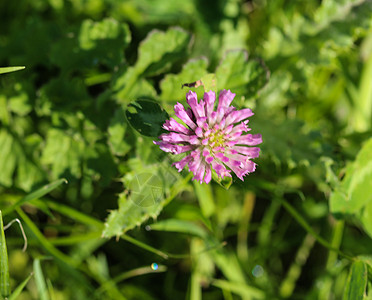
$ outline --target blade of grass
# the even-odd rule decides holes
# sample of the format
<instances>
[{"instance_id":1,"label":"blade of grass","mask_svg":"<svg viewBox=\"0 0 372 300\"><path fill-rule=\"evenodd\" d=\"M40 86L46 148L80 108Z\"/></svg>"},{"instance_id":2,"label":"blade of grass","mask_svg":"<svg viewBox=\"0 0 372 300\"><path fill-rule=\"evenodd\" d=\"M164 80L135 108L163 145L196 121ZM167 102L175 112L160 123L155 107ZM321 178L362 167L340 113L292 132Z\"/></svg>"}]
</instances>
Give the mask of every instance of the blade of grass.
<instances>
[{"instance_id":1,"label":"blade of grass","mask_svg":"<svg viewBox=\"0 0 372 300\"><path fill-rule=\"evenodd\" d=\"M104 283L97 289L96 294L99 295L101 294L111 287L112 284L117 284L130 278L148 274L153 273L158 273L167 271L167 267L163 265L158 265L156 270L150 266L147 266L134 269L123 273L108 281Z\"/></svg>"},{"instance_id":2,"label":"blade of grass","mask_svg":"<svg viewBox=\"0 0 372 300\"><path fill-rule=\"evenodd\" d=\"M31 273L22 283L17 286L17 288L16 288L8 299L9 300L16 300L23 290L26 285L33 275L33 273Z\"/></svg>"},{"instance_id":3,"label":"blade of grass","mask_svg":"<svg viewBox=\"0 0 372 300\"><path fill-rule=\"evenodd\" d=\"M10 284L9 271L8 258L4 229L2 216L1 209L0 211L0 235L1 233L0 242L0 252L1 256L0 261L0 286L1 296L5 298L9 296L10 294Z\"/></svg>"},{"instance_id":4,"label":"blade of grass","mask_svg":"<svg viewBox=\"0 0 372 300\"><path fill-rule=\"evenodd\" d=\"M54 202L49 200L43 200L44 204L45 202L49 208L58 212L68 217L83 224L96 227L103 230L104 226L102 222L92 217L82 213L72 208L59 203Z\"/></svg>"},{"instance_id":5,"label":"blade of grass","mask_svg":"<svg viewBox=\"0 0 372 300\"><path fill-rule=\"evenodd\" d=\"M241 296L244 299L248 298L250 300L252 296L255 299L265 299L265 295L264 291L261 290L251 286L249 286L243 283L214 279L211 284L223 290L231 291L232 292L236 294Z\"/></svg>"},{"instance_id":6,"label":"blade of grass","mask_svg":"<svg viewBox=\"0 0 372 300\"><path fill-rule=\"evenodd\" d=\"M296 256L293 261L293 262L288 271L286 278L282 282L279 291L281 297L286 298L291 297L295 288L296 283L298 279L301 274L302 268L309 256L311 250L314 245L315 241L314 237L308 233L305 238L302 244L298 250Z\"/></svg>"},{"instance_id":7,"label":"blade of grass","mask_svg":"<svg viewBox=\"0 0 372 300\"><path fill-rule=\"evenodd\" d=\"M24 197L9 207L8 207L4 209L3 214L5 215L11 212L23 204L32 200L40 198L47 194L56 188L63 183L67 183L66 179L62 178L44 186L40 188L28 195Z\"/></svg>"},{"instance_id":8,"label":"blade of grass","mask_svg":"<svg viewBox=\"0 0 372 300\"><path fill-rule=\"evenodd\" d=\"M35 281L39 296L39 299L42 300L50 300L49 294L48 291L43 273L41 268L40 259L35 259L33 263L33 267L35 275Z\"/></svg>"},{"instance_id":9,"label":"blade of grass","mask_svg":"<svg viewBox=\"0 0 372 300\"><path fill-rule=\"evenodd\" d=\"M84 242L95 239L101 239L101 232L99 231L91 231L93 232L89 232L82 234L71 235L66 237L52 238L47 240L51 243L56 246L62 246L75 245L79 243L83 243Z\"/></svg>"},{"instance_id":10,"label":"blade of grass","mask_svg":"<svg viewBox=\"0 0 372 300\"><path fill-rule=\"evenodd\" d=\"M25 69L25 66L17 66L13 67L1 67L0 70L0 74L2 74L16 71Z\"/></svg>"}]
</instances>

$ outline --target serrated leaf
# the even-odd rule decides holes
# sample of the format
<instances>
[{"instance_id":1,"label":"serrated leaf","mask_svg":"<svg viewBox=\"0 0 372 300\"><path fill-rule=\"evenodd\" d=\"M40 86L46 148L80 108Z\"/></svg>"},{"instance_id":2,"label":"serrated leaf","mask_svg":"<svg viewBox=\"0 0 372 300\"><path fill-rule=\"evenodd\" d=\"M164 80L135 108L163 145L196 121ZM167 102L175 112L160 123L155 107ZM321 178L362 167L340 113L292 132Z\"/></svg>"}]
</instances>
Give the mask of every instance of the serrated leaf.
<instances>
[{"instance_id":1,"label":"serrated leaf","mask_svg":"<svg viewBox=\"0 0 372 300\"><path fill-rule=\"evenodd\" d=\"M138 59L134 67L137 74L143 74L146 76L155 75L162 71L174 61L182 56L187 49L191 40L191 34L180 28L171 28L164 32L154 30L149 33L145 40L142 41L138 50Z\"/></svg>"},{"instance_id":2,"label":"serrated leaf","mask_svg":"<svg viewBox=\"0 0 372 300\"><path fill-rule=\"evenodd\" d=\"M116 78L114 85L114 90L118 91L117 95L119 102L126 103L130 102L134 99L143 98L141 97L150 98L156 98L157 93L153 86L150 82L143 78L138 78L133 67L129 67L124 73Z\"/></svg>"},{"instance_id":3,"label":"serrated leaf","mask_svg":"<svg viewBox=\"0 0 372 300\"><path fill-rule=\"evenodd\" d=\"M19 66L15 67L1 67L0 70L0 74L8 73L16 71L25 69L25 66Z\"/></svg>"},{"instance_id":4,"label":"serrated leaf","mask_svg":"<svg viewBox=\"0 0 372 300\"><path fill-rule=\"evenodd\" d=\"M167 74L164 78L160 83L160 87L162 92L160 96L162 100L167 101L179 101L185 99L185 91L182 87L183 83L193 82L198 80L207 73L208 60L204 59L198 59L196 60L192 60L188 62L183 66L182 71L178 74Z\"/></svg>"},{"instance_id":5,"label":"serrated leaf","mask_svg":"<svg viewBox=\"0 0 372 300\"><path fill-rule=\"evenodd\" d=\"M269 154L273 161L279 165L285 163L287 163L291 169L292 168L302 165L307 166L316 163L321 156L327 154L325 146L327 145L322 142L320 133L316 131L308 132L305 129L304 122L296 119L287 119L281 122L276 121L271 118L264 117L259 113L253 117L252 125L253 130L257 130L264 137L263 142L260 146L262 153L265 155Z\"/></svg>"},{"instance_id":6,"label":"serrated leaf","mask_svg":"<svg viewBox=\"0 0 372 300\"><path fill-rule=\"evenodd\" d=\"M74 136L58 129L52 128L47 131L46 143L41 159L42 163L51 167L52 174L52 178L57 178L66 174L70 174L76 178L80 178L82 174L81 167L81 161L84 154L85 148L84 140L78 135Z\"/></svg>"},{"instance_id":7,"label":"serrated leaf","mask_svg":"<svg viewBox=\"0 0 372 300\"><path fill-rule=\"evenodd\" d=\"M238 94L250 97L255 97L258 92L265 86L269 78L269 72L265 65L260 61L258 59L248 58L248 53L243 50L239 50L235 51L228 51L216 70L217 86L217 90L229 89Z\"/></svg>"},{"instance_id":8,"label":"serrated leaf","mask_svg":"<svg viewBox=\"0 0 372 300\"><path fill-rule=\"evenodd\" d=\"M156 218L160 213L164 206L176 195L172 190L178 191L182 189L186 183L180 179L179 174L173 170L170 166L163 166L159 164L155 165L149 165L145 166L142 159L137 158L131 165L132 171L127 173L123 179L127 191L119 196L119 209L111 212L106 222L103 232L103 236L109 238L115 236L119 236L128 231L141 224L150 218Z\"/></svg>"},{"instance_id":9,"label":"serrated leaf","mask_svg":"<svg viewBox=\"0 0 372 300\"><path fill-rule=\"evenodd\" d=\"M39 182L44 178L43 173L29 158L25 150L27 141L21 142L17 136L11 134L4 129L0 129L0 147L2 154L0 161L0 184L6 186L10 186L15 183L24 190L28 191L35 183ZM15 181L13 176L16 173Z\"/></svg>"},{"instance_id":10,"label":"serrated leaf","mask_svg":"<svg viewBox=\"0 0 372 300\"><path fill-rule=\"evenodd\" d=\"M108 146L96 140L101 136L98 130L92 131L92 137L87 136L83 137L80 133L72 131L66 131L56 128L50 128L47 133L46 142L41 158L41 162L50 168L52 179L56 179L64 176L68 181L82 178L83 174L88 176L84 177L87 190L86 196L89 195L91 186L93 181L102 178L101 184L105 185L110 182L115 171L115 165Z\"/></svg>"},{"instance_id":11,"label":"serrated leaf","mask_svg":"<svg viewBox=\"0 0 372 300\"><path fill-rule=\"evenodd\" d=\"M147 100L138 100L135 102L130 104L126 112L126 116L131 126L135 129L140 133L146 136L158 137L162 131L162 126L169 117L166 111L163 110L156 102Z\"/></svg>"},{"instance_id":12,"label":"serrated leaf","mask_svg":"<svg viewBox=\"0 0 372 300\"><path fill-rule=\"evenodd\" d=\"M112 69L120 64L124 61L124 50L129 45L131 38L129 28L126 23L119 22L110 18L97 22L88 19L82 22L79 32L70 34L64 38L60 39L52 45L51 56L51 61L63 70L69 72L73 70L79 70L86 68L98 67L104 65Z\"/></svg>"},{"instance_id":13,"label":"serrated leaf","mask_svg":"<svg viewBox=\"0 0 372 300\"><path fill-rule=\"evenodd\" d=\"M102 236L108 238L115 236L119 236L135 227L140 225L147 220L152 217L153 218L157 217L162 210L164 201L164 196L160 197L157 193L154 199L150 199L153 200L154 205L148 206L149 199L145 200L147 206L142 206L138 205L129 198L126 198L125 195L121 195L119 201L119 209L117 210L111 211L106 222L105 223L105 227L103 231ZM135 198L140 205L142 201L138 201L139 195ZM150 196L145 194L144 197Z\"/></svg>"},{"instance_id":14,"label":"serrated leaf","mask_svg":"<svg viewBox=\"0 0 372 300\"><path fill-rule=\"evenodd\" d=\"M187 32L180 28L170 28L165 32L154 30L149 33L145 40L143 40L139 46L138 53L138 58L134 66L128 69L124 76L125 80L121 80L121 85L117 83L115 85L118 91L117 95L120 102L130 102L130 98L129 96L132 91L138 84L143 77L156 75L161 73L168 69L175 61L181 58L185 55L191 40L191 35Z\"/></svg>"},{"instance_id":15,"label":"serrated leaf","mask_svg":"<svg viewBox=\"0 0 372 300\"><path fill-rule=\"evenodd\" d=\"M363 300L365 295L368 280L367 271L367 267L365 263L361 261L355 261L351 266L344 293L343 300Z\"/></svg>"}]
</instances>

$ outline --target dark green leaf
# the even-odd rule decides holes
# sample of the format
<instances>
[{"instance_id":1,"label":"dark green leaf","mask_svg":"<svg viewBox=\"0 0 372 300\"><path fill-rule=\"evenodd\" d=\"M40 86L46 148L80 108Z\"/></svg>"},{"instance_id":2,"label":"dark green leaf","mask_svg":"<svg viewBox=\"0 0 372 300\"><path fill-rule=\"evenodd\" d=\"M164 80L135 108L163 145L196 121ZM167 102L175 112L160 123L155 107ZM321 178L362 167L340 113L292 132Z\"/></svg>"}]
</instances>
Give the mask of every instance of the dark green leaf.
<instances>
[{"instance_id":1,"label":"dark green leaf","mask_svg":"<svg viewBox=\"0 0 372 300\"><path fill-rule=\"evenodd\" d=\"M147 100L138 100L129 106L126 112L126 116L131 126L135 129L140 133L146 136L156 137L159 136L162 131L162 126L169 117L167 113L155 102Z\"/></svg>"}]
</instances>

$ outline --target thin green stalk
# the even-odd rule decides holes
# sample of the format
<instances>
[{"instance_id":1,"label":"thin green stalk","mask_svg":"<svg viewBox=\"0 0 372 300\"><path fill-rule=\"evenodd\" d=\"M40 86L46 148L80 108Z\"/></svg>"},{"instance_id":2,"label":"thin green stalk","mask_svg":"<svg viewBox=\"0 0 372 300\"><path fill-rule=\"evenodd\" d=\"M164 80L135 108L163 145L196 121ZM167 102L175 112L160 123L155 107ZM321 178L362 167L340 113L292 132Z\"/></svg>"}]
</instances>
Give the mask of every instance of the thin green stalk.
<instances>
[{"instance_id":1,"label":"thin green stalk","mask_svg":"<svg viewBox=\"0 0 372 300\"><path fill-rule=\"evenodd\" d=\"M126 280L130 278L147 274L165 272L167 269L167 267L159 264L158 269L155 270L149 266L137 268L123 273L108 281L102 284L101 286L96 292L98 295L102 293L112 286L112 284L117 284L122 281Z\"/></svg>"},{"instance_id":2,"label":"thin green stalk","mask_svg":"<svg viewBox=\"0 0 372 300\"><path fill-rule=\"evenodd\" d=\"M314 231L314 230L306 221L296 210L295 208L282 198L276 198L283 206L292 216L307 232L314 236L314 237L319 243L320 244L331 251L333 251L339 254L339 255L352 261L354 261L354 258L344 253L338 249L332 246L328 241L324 239Z\"/></svg>"}]
</instances>

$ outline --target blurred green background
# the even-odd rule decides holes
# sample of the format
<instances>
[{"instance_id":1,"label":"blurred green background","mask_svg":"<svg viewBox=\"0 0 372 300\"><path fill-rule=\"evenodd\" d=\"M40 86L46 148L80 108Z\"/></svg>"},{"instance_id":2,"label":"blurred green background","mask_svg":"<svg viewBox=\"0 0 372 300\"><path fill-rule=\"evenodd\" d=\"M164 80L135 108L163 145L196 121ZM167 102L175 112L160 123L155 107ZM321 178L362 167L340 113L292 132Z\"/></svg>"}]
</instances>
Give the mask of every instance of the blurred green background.
<instances>
[{"instance_id":1,"label":"blurred green background","mask_svg":"<svg viewBox=\"0 0 372 300\"><path fill-rule=\"evenodd\" d=\"M33 275L17 299L340 299L366 299L372 246L372 142L372 2L368 0L285 1L199 0L139 0L133 1L97 0L21 0L0 2L0 66L26 66L25 70L0 75L0 206L5 224L18 217L22 223L28 240L28 249L22 253L23 240L16 224L5 231L9 259L10 283L12 292L33 271ZM257 170L242 182L238 180L207 185L191 182L187 172L178 173L171 165L174 158L162 153L153 143L165 118L173 115L173 104L184 101L187 89L180 86L204 78L212 73L216 75L218 89L230 89L237 94L233 106L252 108L255 114L249 123L253 133L262 133L263 139ZM153 203L139 200L140 196L152 194L154 188L158 193ZM202 97L203 86L193 89ZM2 251L1 264L7 263Z\"/></svg>"}]
</instances>

